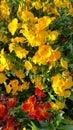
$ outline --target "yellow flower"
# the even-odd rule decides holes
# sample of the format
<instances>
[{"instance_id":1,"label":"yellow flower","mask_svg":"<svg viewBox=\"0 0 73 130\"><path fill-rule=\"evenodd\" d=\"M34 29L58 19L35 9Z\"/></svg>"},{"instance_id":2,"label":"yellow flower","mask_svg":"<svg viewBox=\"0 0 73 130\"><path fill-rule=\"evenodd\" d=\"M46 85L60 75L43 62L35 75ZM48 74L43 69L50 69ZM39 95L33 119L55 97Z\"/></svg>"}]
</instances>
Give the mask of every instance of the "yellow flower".
<instances>
[{"instance_id":1,"label":"yellow flower","mask_svg":"<svg viewBox=\"0 0 73 130\"><path fill-rule=\"evenodd\" d=\"M56 103L52 102L50 103L53 110L60 110L64 108L65 106L65 104L59 101L54 102Z\"/></svg>"},{"instance_id":2,"label":"yellow flower","mask_svg":"<svg viewBox=\"0 0 73 130\"><path fill-rule=\"evenodd\" d=\"M28 53L28 51L19 46L18 46L16 47L15 48L15 52L17 57L21 59L24 58L26 58L26 56Z\"/></svg>"},{"instance_id":3,"label":"yellow flower","mask_svg":"<svg viewBox=\"0 0 73 130\"><path fill-rule=\"evenodd\" d=\"M21 92L24 90L28 90L29 88L29 82L22 82L24 83L18 86L18 91Z\"/></svg>"},{"instance_id":4,"label":"yellow flower","mask_svg":"<svg viewBox=\"0 0 73 130\"><path fill-rule=\"evenodd\" d=\"M69 11L69 15L70 13L73 17L73 7L72 6L68 8L70 9L67 11Z\"/></svg>"},{"instance_id":5,"label":"yellow flower","mask_svg":"<svg viewBox=\"0 0 73 130\"><path fill-rule=\"evenodd\" d=\"M9 45L9 49L10 53L15 49L15 43L10 43Z\"/></svg>"},{"instance_id":6,"label":"yellow flower","mask_svg":"<svg viewBox=\"0 0 73 130\"><path fill-rule=\"evenodd\" d=\"M28 69L28 71L32 69L32 65L30 61L26 61L24 65L26 69L27 71Z\"/></svg>"},{"instance_id":7,"label":"yellow flower","mask_svg":"<svg viewBox=\"0 0 73 130\"><path fill-rule=\"evenodd\" d=\"M32 58L32 60L36 65L36 63L40 65L42 65L40 64L46 65L47 62L49 62L49 57L51 56L52 50L51 46L47 45L42 45L44 46L40 46L38 50Z\"/></svg>"},{"instance_id":8,"label":"yellow flower","mask_svg":"<svg viewBox=\"0 0 73 130\"><path fill-rule=\"evenodd\" d=\"M25 74L24 74L23 70L19 69L21 70L16 70L16 76L20 79L25 78Z\"/></svg>"},{"instance_id":9,"label":"yellow flower","mask_svg":"<svg viewBox=\"0 0 73 130\"><path fill-rule=\"evenodd\" d=\"M0 67L1 65L0 72L1 72L5 70L9 70L12 66L14 65L12 64L11 63L8 59L6 59L4 49L2 49L0 55ZM11 65L11 66L10 68L10 63Z\"/></svg>"},{"instance_id":10,"label":"yellow flower","mask_svg":"<svg viewBox=\"0 0 73 130\"><path fill-rule=\"evenodd\" d=\"M5 88L6 88L6 92L9 93L10 93L12 89L9 83Z\"/></svg>"},{"instance_id":11,"label":"yellow flower","mask_svg":"<svg viewBox=\"0 0 73 130\"><path fill-rule=\"evenodd\" d=\"M4 83L6 80L7 79L4 73L0 73L0 84Z\"/></svg>"},{"instance_id":12,"label":"yellow flower","mask_svg":"<svg viewBox=\"0 0 73 130\"><path fill-rule=\"evenodd\" d=\"M11 41L13 43L23 43L27 40L23 37L14 37L16 38L12 38Z\"/></svg>"},{"instance_id":13,"label":"yellow flower","mask_svg":"<svg viewBox=\"0 0 73 130\"><path fill-rule=\"evenodd\" d=\"M18 90L18 80L16 79L12 80L9 81L11 82L7 85L6 86L6 92L8 93L12 92L13 95L16 95Z\"/></svg>"},{"instance_id":14,"label":"yellow flower","mask_svg":"<svg viewBox=\"0 0 73 130\"><path fill-rule=\"evenodd\" d=\"M69 75L68 77L68 75L64 77L63 75L57 74L56 75L52 77L52 85L54 92L60 96L64 96L62 97L66 98L70 96L70 90L69 90L73 85L72 77Z\"/></svg>"},{"instance_id":15,"label":"yellow flower","mask_svg":"<svg viewBox=\"0 0 73 130\"><path fill-rule=\"evenodd\" d=\"M25 126L23 129L24 130L26 130Z\"/></svg>"},{"instance_id":16,"label":"yellow flower","mask_svg":"<svg viewBox=\"0 0 73 130\"><path fill-rule=\"evenodd\" d=\"M21 19L24 21L28 21L29 19L32 23L35 19L35 18L32 12L28 11L29 10L25 10L21 12Z\"/></svg>"},{"instance_id":17,"label":"yellow flower","mask_svg":"<svg viewBox=\"0 0 73 130\"><path fill-rule=\"evenodd\" d=\"M61 58L60 62L62 67L66 69L68 68L68 64L67 61L62 58Z\"/></svg>"},{"instance_id":18,"label":"yellow flower","mask_svg":"<svg viewBox=\"0 0 73 130\"><path fill-rule=\"evenodd\" d=\"M42 6L40 2L36 1L37 2L32 2L32 6L36 8L38 10L42 8Z\"/></svg>"},{"instance_id":19,"label":"yellow flower","mask_svg":"<svg viewBox=\"0 0 73 130\"><path fill-rule=\"evenodd\" d=\"M7 0L1 0L0 3L0 10L2 17L2 18L7 19L9 18L10 13L10 9L6 1Z\"/></svg>"},{"instance_id":20,"label":"yellow flower","mask_svg":"<svg viewBox=\"0 0 73 130\"><path fill-rule=\"evenodd\" d=\"M71 92L69 91L71 90L66 90L64 93L64 98L66 98L70 97Z\"/></svg>"},{"instance_id":21,"label":"yellow flower","mask_svg":"<svg viewBox=\"0 0 73 130\"><path fill-rule=\"evenodd\" d=\"M18 20L19 19L15 18L8 24L8 29L11 34L14 35L18 27Z\"/></svg>"},{"instance_id":22,"label":"yellow flower","mask_svg":"<svg viewBox=\"0 0 73 130\"><path fill-rule=\"evenodd\" d=\"M48 38L49 36L49 40L54 41L56 40L59 34L59 32L57 31L50 31Z\"/></svg>"},{"instance_id":23,"label":"yellow flower","mask_svg":"<svg viewBox=\"0 0 73 130\"><path fill-rule=\"evenodd\" d=\"M51 24L51 23L54 19L47 16L44 16L38 19L38 23L36 24L35 25L35 29L37 32L43 30L44 29Z\"/></svg>"}]
</instances>

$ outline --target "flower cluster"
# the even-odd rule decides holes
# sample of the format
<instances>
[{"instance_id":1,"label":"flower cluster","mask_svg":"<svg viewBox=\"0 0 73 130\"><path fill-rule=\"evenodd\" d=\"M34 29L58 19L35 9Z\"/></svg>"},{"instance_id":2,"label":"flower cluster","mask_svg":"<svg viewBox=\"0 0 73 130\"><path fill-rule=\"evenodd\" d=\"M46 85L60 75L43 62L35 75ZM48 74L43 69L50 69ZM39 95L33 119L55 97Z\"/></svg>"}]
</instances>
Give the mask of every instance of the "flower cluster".
<instances>
[{"instance_id":1,"label":"flower cluster","mask_svg":"<svg viewBox=\"0 0 73 130\"><path fill-rule=\"evenodd\" d=\"M4 94L7 96L1 96L0 101L0 124L3 130L7 130L11 129L12 130L19 129L18 125L15 121L14 116L22 124L21 129L23 128L28 130L32 129L29 128L32 118L34 122L38 122L41 126L41 122L49 123L48 129L53 129L58 129L58 126L63 124L63 120L66 116L70 121L73 117L72 115L73 111L69 109L73 101L73 77L72 79L73 73L73 17L73 5L72 0L14 0L0 0L0 95ZM71 102L69 107L68 99ZM40 125L40 129L44 129L42 124L42 128ZM17 105L15 108L16 102L17 99ZM12 110L12 116L10 115ZM22 105L22 110L20 109ZM27 112L28 114L28 119L27 116ZM66 120L64 121L67 124ZM62 110L64 111L62 114ZM52 128L49 126L53 126ZM46 94L42 93L45 92Z\"/></svg>"},{"instance_id":2,"label":"flower cluster","mask_svg":"<svg viewBox=\"0 0 73 130\"><path fill-rule=\"evenodd\" d=\"M9 114L9 110L10 112L12 108L13 109L16 105L16 98L15 97L13 98L6 98L6 97L3 93L2 96L0 98L0 126L2 129L3 130L10 130L8 129L15 130L19 130L20 128L20 124L18 123L16 123L15 118L16 117L14 117Z\"/></svg>"},{"instance_id":3,"label":"flower cluster","mask_svg":"<svg viewBox=\"0 0 73 130\"><path fill-rule=\"evenodd\" d=\"M45 95L37 86L36 88L35 95L30 96L24 104L22 104L22 110L28 112L28 117L34 120L35 119L37 119L39 121L45 120L49 120L50 119L50 115L48 111L51 107L50 103L46 102L43 101L43 98L46 97L46 93Z\"/></svg>"},{"instance_id":4,"label":"flower cluster","mask_svg":"<svg viewBox=\"0 0 73 130\"><path fill-rule=\"evenodd\" d=\"M68 73L64 71L63 73L62 71L62 75L60 74L58 74L52 77L52 81L53 81L52 85L53 89L57 95L58 94L60 96L64 96L64 98L66 98L70 96L70 94L71 94L69 89L73 86L73 84L72 77L68 74L70 73ZM57 79L57 80L56 81L56 79Z\"/></svg>"}]
</instances>

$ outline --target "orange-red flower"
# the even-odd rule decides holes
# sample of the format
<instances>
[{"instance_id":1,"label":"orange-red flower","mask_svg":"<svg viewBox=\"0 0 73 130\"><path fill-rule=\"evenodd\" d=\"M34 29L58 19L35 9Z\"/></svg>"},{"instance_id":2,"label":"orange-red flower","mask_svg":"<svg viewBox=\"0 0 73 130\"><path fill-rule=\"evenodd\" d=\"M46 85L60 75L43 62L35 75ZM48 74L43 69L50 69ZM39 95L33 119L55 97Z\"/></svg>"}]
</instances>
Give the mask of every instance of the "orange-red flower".
<instances>
[{"instance_id":1,"label":"orange-red flower","mask_svg":"<svg viewBox=\"0 0 73 130\"><path fill-rule=\"evenodd\" d=\"M35 107L35 114L38 121L45 120L49 120L50 119L50 115L49 112L47 112L51 107L49 103L43 103L41 104L37 104Z\"/></svg>"},{"instance_id":2,"label":"orange-red flower","mask_svg":"<svg viewBox=\"0 0 73 130\"><path fill-rule=\"evenodd\" d=\"M43 102L42 98L43 98L47 95L45 94L37 87L36 90L35 95L30 96L24 104L22 104L22 110L26 112L28 112L28 117L32 119L37 119L39 121L44 120L48 120L50 117L50 115L48 111L49 110L51 106L50 107L50 103Z\"/></svg>"},{"instance_id":3,"label":"orange-red flower","mask_svg":"<svg viewBox=\"0 0 73 130\"><path fill-rule=\"evenodd\" d=\"M8 112L6 107L5 106L1 101L0 103L0 117L3 118L7 113Z\"/></svg>"},{"instance_id":4,"label":"orange-red flower","mask_svg":"<svg viewBox=\"0 0 73 130\"><path fill-rule=\"evenodd\" d=\"M16 98L7 98L7 103L6 103L8 108L11 109L15 107L16 105Z\"/></svg>"},{"instance_id":5,"label":"orange-red flower","mask_svg":"<svg viewBox=\"0 0 73 130\"><path fill-rule=\"evenodd\" d=\"M37 87L36 86L35 94L40 98L46 97L46 94L43 93L42 90L41 90Z\"/></svg>"}]
</instances>

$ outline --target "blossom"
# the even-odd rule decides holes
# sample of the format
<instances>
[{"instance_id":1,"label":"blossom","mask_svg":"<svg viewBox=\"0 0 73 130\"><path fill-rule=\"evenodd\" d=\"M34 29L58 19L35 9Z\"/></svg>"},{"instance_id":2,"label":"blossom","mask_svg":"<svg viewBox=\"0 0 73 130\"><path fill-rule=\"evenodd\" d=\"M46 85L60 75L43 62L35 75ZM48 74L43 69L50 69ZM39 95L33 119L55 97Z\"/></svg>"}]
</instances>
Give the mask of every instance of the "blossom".
<instances>
[{"instance_id":1,"label":"blossom","mask_svg":"<svg viewBox=\"0 0 73 130\"><path fill-rule=\"evenodd\" d=\"M6 115L8 111L4 104L5 103L0 102L0 118L2 118Z\"/></svg>"},{"instance_id":2,"label":"blossom","mask_svg":"<svg viewBox=\"0 0 73 130\"><path fill-rule=\"evenodd\" d=\"M7 78L4 73L0 73L0 84L4 83L5 82Z\"/></svg>"},{"instance_id":3,"label":"blossom","mask_svg":"<svg viewBox=\"0 0 73 130\"><path fill-rule=\"evenodd\" d=\"M62 58L61 58L60 62L62 67L66 69L68 68L68 64L67 61Z\"/></svg>"},{"instance_id":4,"label":"blossom","mask_svg":"<svg viewBox=\"0 0 73 130\"><path fill-rule=\"evenodd\" d=\"M29 52L25 49L19 46L15 47L15 52L17 57L21 59L24 58L26 58L26 56L28 53Z\"/></svg>"},{"instance_id":5,"label":"blossom","mask_svg":"<svg viewBox=\"0 0 73 130\"><path fill-rule=\"evenodd\" d=\"M6 103L8 108L11 109L15 107L16 105L16 98L7 98L7 103Z\"/></svg>"},{"instance_id":6,"label":"blossom","mask_svg":"<svg viewBox=\"0 0 73 130\"><path fill-rule=\"evenodd\" d=\"M28 70L28 71L32 69L32 65L30 61L25 61L24 67L25 65L26 70Z\"/></svg>"},{"instance_id":7,"label":"blossom","mask_svg":"<svg viewBox=\"0 0 73 130\"><path fill-rule=\"evenodd\" d=\"M12 21L8 24L8 28L9 32L11 32L12 35L14 35L18 27L18 20L19 19L16 18L12 19Z\"/></svg>"},{"instance_id":8,"label":"blossom","mask_svg":"<svg viewBox=\"0 0 73 130\"><path fill-rule=\"evenodd\" d=\"M41 90L37 87L36 86L35 94L40 98L46 97L46 94L43 93L42 90Z\"/></svg>"},{"instance_id":9,"label":"blossom","mask_svg":"<svg viewBox=\"0 0 73 130\"><path fill-rule=\"evenodd\" d=\"M18 71L17 69L15 73L18 78L21 79L25 78L25 74L24 74L23 70L19 69Z\"/></svg>"},{"instance_id":10,"label":"blossom","mask_svg":"<svg viewBox=\"0 0 73 130\"><path fill-rule=\"evenodd\" d=\"M6 1L7 0L1 0L0 3L0 10L1 14L4 19L8 19L10 14L10 9Z\"/></svg>"},{"instance_id":11,"label":"blossom","mask_svg":"<svg viewBox=\"0 0 73 130\"><path fill-rule=\"evenodd\" d=\"M51 108L54 110L60 110L64 108L65 107L65 103L58 101L54 102L50 102Z\"/></svg>"},{"instance_id":12,"label":"blossom","mask_svg":"<svg viewBox=\"0 0 73 130\"><path fill-rule=\"evenodd\" d=\"M50 118L50 114L47 112L51 107L49 103L41 103L43 104L39 104L35 105L35 114L38 121L45 120L49 120Z\"/></svg>"},{"instance_id":13,"label":"blossom","mask_svg":"<svg viewBox=\"0 0 73 130\"><path fill-rule=\"evenodd\" d=\"M35 95L30 96L25 103L22 104L22 111L28 112L28 117L32 119L37 119L39 121L43 120L47 120L50 119L50 115L47 111L51 108L50 103L46 102L43 102L42 97L43 99L46 95L37 87L36 88Z\"/></svg>"},{"instance_id":14,"label":"blossom","mask_svg":"<svg viewBox=\"0 0 73 130\"><path fill-rule=\"evenodd\" d=\"M66 98L70 96L70 90L69 90L73 85L72 77L70 75L66 74L65 75L65 71L64 73L65 77L62 77L59 73L52 77L52 85L54 92L60 96L64 96L62 97Z\"/></svg>"}]
</instances>

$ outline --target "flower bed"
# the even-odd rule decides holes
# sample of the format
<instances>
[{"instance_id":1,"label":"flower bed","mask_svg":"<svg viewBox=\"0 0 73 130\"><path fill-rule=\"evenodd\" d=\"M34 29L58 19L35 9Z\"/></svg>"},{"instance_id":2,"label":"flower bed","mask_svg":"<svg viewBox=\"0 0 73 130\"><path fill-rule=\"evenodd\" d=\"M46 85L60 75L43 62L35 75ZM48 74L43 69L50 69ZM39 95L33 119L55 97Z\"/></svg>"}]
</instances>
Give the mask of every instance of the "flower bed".
<instances>
[{"instance_id":1,"label":"flower bed","mask_svg":"<svg viewBox=\"0 0 73 130\"><path fill-rule=\"evenodd\" d=\"M11 0L1 0L0 3L0 129L3 130L66 130L73 130L73 59L73 4L72 0L15 0L17 1Z\"/></svg>"}]
</instances>

